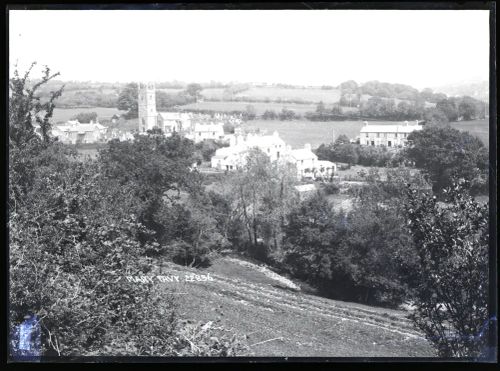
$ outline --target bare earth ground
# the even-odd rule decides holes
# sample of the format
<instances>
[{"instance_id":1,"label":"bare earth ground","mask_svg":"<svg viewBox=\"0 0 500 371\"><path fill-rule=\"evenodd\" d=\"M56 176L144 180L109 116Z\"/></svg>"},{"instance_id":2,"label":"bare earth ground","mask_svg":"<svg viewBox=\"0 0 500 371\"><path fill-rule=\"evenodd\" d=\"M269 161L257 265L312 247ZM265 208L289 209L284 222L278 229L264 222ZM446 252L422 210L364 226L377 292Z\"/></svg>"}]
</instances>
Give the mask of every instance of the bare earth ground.
<instances>
[{"instance_id":1,"label":"bare earth ground","mask_svg":"<svg viewBox=\"0 0 500 371\"><path fill-rule=\"evenodd\" d=\"M286 289L286 280L277 279L263 273L265 269L227 257L220 257L211 267L204 269L192 269L168 263L156 268L153 275L178 275L181 279L181 283L156 283L156 288L175 292L179 303L180 317L194 321L213 322L242 337L248 335L247 342L254 356L306 357L436 357L434 350L419 332L415 330L403 311L374 307L328 299ZM192 272L198 274L209 274L215 280L204 282L182 282L184 275Z\"/></svg>"}]
</instances>

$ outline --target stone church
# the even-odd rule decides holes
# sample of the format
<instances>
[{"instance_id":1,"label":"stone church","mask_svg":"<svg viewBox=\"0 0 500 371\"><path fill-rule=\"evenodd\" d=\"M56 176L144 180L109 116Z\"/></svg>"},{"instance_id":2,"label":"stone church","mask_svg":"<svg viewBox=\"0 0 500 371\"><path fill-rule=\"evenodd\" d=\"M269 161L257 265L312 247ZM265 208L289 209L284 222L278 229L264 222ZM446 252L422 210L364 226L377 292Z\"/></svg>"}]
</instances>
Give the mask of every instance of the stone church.
<instances>
[{"instance_id":1,"label":"stone church","mask_svg":"<svg viewBox=\"0 0 500 371\"><path fill-rule=\"evenodd\" d=\"M155 85L151 82L146 83L139 83L138 106L139 128L139 132L142 133L152 129L155 127L161 128L165 135L170 135L174 132L189 131L191 130L191 124L189 115L185 113L173 112L157 112L156 107L156 102Z\"/></svg>"}]
</instances>

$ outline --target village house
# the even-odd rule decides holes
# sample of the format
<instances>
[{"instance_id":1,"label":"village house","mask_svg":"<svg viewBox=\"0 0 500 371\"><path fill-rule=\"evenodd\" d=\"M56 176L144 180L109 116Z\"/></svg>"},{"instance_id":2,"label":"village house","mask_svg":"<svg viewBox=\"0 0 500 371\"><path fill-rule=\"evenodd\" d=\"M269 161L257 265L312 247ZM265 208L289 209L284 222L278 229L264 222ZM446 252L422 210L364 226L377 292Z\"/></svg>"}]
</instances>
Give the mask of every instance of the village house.
<instances>
[{"instance_id":1,"label":"village house","mask_svg":"<svg viewBox=\"0 0 500 371\"><path fill-rule=\"evenodd\" d=\"M210 139L215 140L224 140L224 134L223 123L215 123L198 123L194 124L194 127L192 131L185 136L189 139L192 139L196 144L204 140Z\"/></svg>"},{"instance_id":2,"label":"village house","mask_svg":"<svg viewBox=\"0 0 500 371\"><path fill-rule=\"evenodd\" d=\"M157 127L161 128L164 133L168 136L175 132L179 132L189 130L191 126L191 119L188 113L170 112L157 112Z\"/></svg>"},{"instance_id":3,"label":"village house","mask_svg":"<svg viewBox=\"0 0 500 371\"><path fill-rule=\"evenodd\" d=\"M70 120L64 125L56 125L53 127L51 132L53 136L58 138L60 142L70 144L91 143L104 142L107 130L107 127L100 124L100 123L91 121L90 123L81 123L77 120Z\"/></svg>"},{"instance_id":4,"label":"village house","mask_svg":"<svg viewBox=\"0 0 500 371\"><path fill-rule=\"evenodd\" d=\"M411 124L406 121L402 124L392 125L370 125L366 120L361 130L359 139L361 145L378 146L382 146L398 148L407 146L408 142L407 138L410 133L417 130L422 130L423 126L419 124L417 120L414 124Z\"/></svg>"},{"instance_id":5,"label":"village house","mask_svg":"<svg viewBox=\"0 0 500 371\"><path fill-rule=\"evenodd\" d=\"M317 156L313 153L309 144L307 144L301 149L292 150L279 136L279 134L276 130L272 135L261 135L251 134L243 135L239 134L235 135L230 138L230 146L221 148L217 150L211 160L211 166L218 169L230 171L240 168L246 163L246 158L251 148L257 148L267 155L271 161L279 161L295 165L298 179L308 178L311 179L330 179L334 174L336 170L336 165L328 161L318 161Z\"/></svg>"},{"instance_id":6,"label":"village house","mask_svg":"<svg viewBox=\"0 0 500 371\"><path fill-rule=\"evenodd\" d=\"M261 136L253 134L242 135L238 134L230 137L230 146L218 149L211 160L211 166L218 169L227 170L234 170L244 165L248 151L252 148L258 148L268 156L272 162L279 159L286 150L286 144L279 136L278 132L274 132L273 135Z\"/></svg>"}]
</instances>

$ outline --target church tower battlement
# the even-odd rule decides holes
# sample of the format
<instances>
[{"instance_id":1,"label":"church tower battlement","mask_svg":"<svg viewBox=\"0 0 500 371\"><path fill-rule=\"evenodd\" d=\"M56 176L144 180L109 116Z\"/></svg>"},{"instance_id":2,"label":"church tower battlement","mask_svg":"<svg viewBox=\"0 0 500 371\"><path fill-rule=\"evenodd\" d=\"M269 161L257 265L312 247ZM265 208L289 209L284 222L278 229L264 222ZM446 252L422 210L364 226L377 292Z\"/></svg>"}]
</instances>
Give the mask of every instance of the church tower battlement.
<instances>
[{"instance_id":1,"label":"church tower battlement","mask_svg":"<svg viewBox=\"0 0 500 371\"><path fill-rule=\"evenodd\" d=\"M138 88L138 104L139 132L144 132L151 129L157 125L157 117L155 91L155 86L153 82L143 83L139 81Z\"/></svg>"}]
</instances>

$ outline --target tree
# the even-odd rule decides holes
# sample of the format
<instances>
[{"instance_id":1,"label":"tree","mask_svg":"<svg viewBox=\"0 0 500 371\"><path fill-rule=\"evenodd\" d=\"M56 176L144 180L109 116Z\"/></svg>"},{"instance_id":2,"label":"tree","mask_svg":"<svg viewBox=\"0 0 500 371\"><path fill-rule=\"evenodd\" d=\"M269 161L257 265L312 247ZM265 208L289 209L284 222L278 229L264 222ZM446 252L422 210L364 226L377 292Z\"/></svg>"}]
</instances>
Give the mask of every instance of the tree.
<instances>
[{"instance_id":1,"label":"tree","mask_svg":"<svg viewBox=\"0 0 500 371\"><path fill-rule=\"evenodd\" d=\"M325 106L323 102L321 101L317 104L316 111L318 113L323 113L325 110Z\"/></svg>"},{"instance_id":2,"label":"tree","mask_svg":"<svg viewBox=\"0 0 500 371\"><path fill-rule=\"evenodd\" d=\"M333 153L333 157L334 161L343 162L347 163L349 167L356 164L358 161L359 156L356 150L356 145L348 143L350 144L342 144L334 145Z\"/></svg>"},{"instance_id":3,"label":"tree","mask_svg":"<svg viewBox=\"0 0 500 371\"><path fill-rule=\"evenodd\" d=\"M456 183L445 190L445 205L439 203L436 197L413 189L409 189L409 199L407 207L408 226L411 232L419 258L421 268L418 272L418 285L416 291L416 310L412 316L413 321L425 334L427 339L433 343L442 357L477 357L487 352L488 333L492 324L488 320L488 253L489 249L488 204L479 204L469 194L465 183Z\"/></svg>"},{"instance_id":4,"label":"tree","mask_svg":"<svg viewBox=\"0 0 500 371\"><path fill-rule=\"evenodd\" d=\"M73 120L77 120L81 123L90 123L91 121L96 122L98 116L96 112L81 112L71 118Z\"/></svg>"},{"instance_id":5,"label":"tree","mask_svg":"<svg viewBox=\"0 0 500 371\"><path fill-rule=\"evenodd\" d=\"M266 110L262 115L262 119L267 120L275 120L278 116L274 110Z\"/></svg>"},{"instance_id":6,"label":"tree","mask_svg":"<svg viewBox=\"0 0 500 371\"><path fill-rule=\"evenodd\" d=\"M188 85L186 89L186 93L193 98L194 98L195 102L201 97L201 94L200 94L203 89L201 85L198 83L192 83Z\"/></svg>"},{"instance_id":7,"label":"tree","mask_svg":"<svg viewBox=\"0 0 500 371\"><path fill-rule=\"evenodd\" d=\"M138 84L134 82L127 84L120 92L118 99L118 109L120 110L127 111L126 116L128 118L138 118Z\"/></svg>"},{"instance_id":8,"label":"tree","mask_svg":"<svg viewBox=\"0 0 500 371\"><path fill-rule=\"evenodd\" d=\"M408 136L408 140L411 144L406 153L409 160L415 163L415 166L422 169L432 182L434 191L438 192L443 189L451 185L452 178L456 177L471 181L488 173L488 151L484 146L480 139L466 132L462 132L448 126L443 127L429 126L420 131L414 131Z\"/></svg>"},{"instance_id":9,"label":"tree","mask_svg":"<svg viewBox=\"0 0 500 371\"><path fill-rule=\"evenodd\" d=\"M460 102L458 106L458 108L459 116L463 118L463 120L467 120L466 121L474 119L478 116L478 108L477 101L474 99L470 97L464 96Z\"/></svg>"},{"instance_id":10,"label":"tree","mask_svg":"<svg viewBox=\"0 0 500 371\"><path fill-rule=\"evenodd\" d=\"M424 115L424 117L425 121L432 125L443 125L449 123L448 118L444 112L441 110L433 107L425 110Z\"/></svg>"},{"instance_id":11,"label":"tree","mask_svg":"<svg viewBox=\"0 0 500 371\"><path fill-rule=\"evenodd\" d=\"M444 113L450 122L458 120L459 114L457 105L454 99L450 98L446 99L444 99L436 103L436 108Z\"/></svg>"},{"instance_id":12,"label":"tree","mask_svg":"<svg viewBox=\"0 0 500 371\"><path fill-rule=\"evenodd\" d=\"M292 120L296 118L296 114L295 111L288 109L285 107L283 107L281 112L279 114L279 119L283 121L288 120Z\"/></svg>"},{"instance_id":13,"label":"tree","mask_svg":"<svg viewBox=\"0 0 500 371\"><path fill-rule=\"evenodd\" d=\"M331 280L332 276L332 267L335 261L336 254L332 251L333 247L332 241L337 241L341 239L336 236L337 232L335 222L337 218L325 197L320 192L302 202L293 208L288 215L285 229L284 245L285 253L284 262L289 268L294 276L308 281L320 287L326 287Z\"/></svg>"},{"instance_id":14,"label":"tree","mask_svg":"<svg viewBox=\"0 0 500 371\"><path fill-rule=\"evenodd\" d=\"M249 151L244 168L232 174L228 181L230 186L227 193L233 197L234 213L239 216L245 237L240 241L254 257L267 260L269 251L277 251L280 244L282 229L287 211L295 200L293 186L296 182L296 172L287 165L281 165L277 163L272 163L267 155L260 150L256 148Z\"/></svg>"},{"instance_id":15,"label":"tree","mask_svg":"<svg viewBox=\"0 0 500 371\"><path fill-rule=\"evenodd\" d=\"M9 143L16 146L37 140L37 136L35 132L34 124L40 125L40 135L44 143L50 142L49 134L51 127L50 121L55 107L55 100L61 96L64 86L55 91L50 93L46 102L42 103L39 91L41 87L60 74L50 74L50 69L46 67L40 80L30 86L29 75L37 62L33 62L30 67L22 77L19 74L17 68L14 72L14 78L10 79L9 84Z\"/></svg>"},{"instance_id":16,"label":"tree","mask_svg":"<svg viewBox=\"0 0 500 371\"><path fill-rule=\"evenodd\" d=\"M255 119L256 115L256 110L254 106L252 105L247 105L245 109L245 115L248 120L252 120Z\"/></svg>"},{"instance_id":17,"label":"tree","mask_svg":"<svg viewBox=\"0 0 500 371\"><path fill-rule=\"evenodd\" d=\"M351 80L341 83L340 86L339 85L342 94L346 93L351 94L356 94L358 91L358 85L355 81Z\"/></svg>"}]
</instances>

